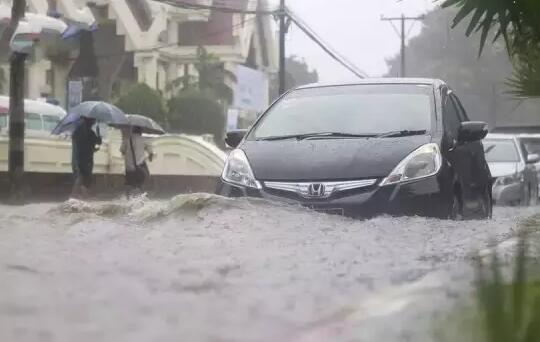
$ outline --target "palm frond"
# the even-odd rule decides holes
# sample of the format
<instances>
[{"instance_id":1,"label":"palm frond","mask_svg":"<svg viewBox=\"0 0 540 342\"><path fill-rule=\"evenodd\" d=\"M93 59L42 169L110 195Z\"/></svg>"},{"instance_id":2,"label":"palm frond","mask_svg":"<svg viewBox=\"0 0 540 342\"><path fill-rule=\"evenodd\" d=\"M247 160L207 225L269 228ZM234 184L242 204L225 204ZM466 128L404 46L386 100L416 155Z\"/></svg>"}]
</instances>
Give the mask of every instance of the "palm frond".
<instances>
[{"instance_id":1,"label":"palm frond","mask_svg":"<svg viewBox=\"0 0 540 342\"><path fill-rule=\"evenodd\" d=\"M503 36L509 47L510 39L514 36L519 36L526 32L532 32L529 38L540 42L540 2L536 0L446 0L442 5L443 8L454 6L460 7L458 13L454 19L453 27L458 25L473 13L468 24L466 33L468 37L474 32L481 32L480 53L482 52L486 43L489 33L492 29L496 29L497 37Z\"/></svg>"},{"instance_id":2,"label":"palm frond","mask_svg":"<svg viewBox=\"0 0 540 342\"><path fill-rule=\"evenodd\" d=\"M512 90L508 93L518 97L540 97L540 45L528 48L522 48L520 53L516 56L516 62L514 66L514 71L512 77L508 80L507 84Z\"/></svg>"}]
</instances>

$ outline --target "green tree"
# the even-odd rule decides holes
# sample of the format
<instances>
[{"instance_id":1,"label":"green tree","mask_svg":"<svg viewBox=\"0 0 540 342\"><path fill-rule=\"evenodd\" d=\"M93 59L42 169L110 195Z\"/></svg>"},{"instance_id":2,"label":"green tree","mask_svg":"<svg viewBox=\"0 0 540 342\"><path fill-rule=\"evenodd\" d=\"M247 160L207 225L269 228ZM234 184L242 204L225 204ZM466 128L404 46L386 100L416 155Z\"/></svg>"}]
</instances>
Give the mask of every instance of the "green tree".
<instances>
[{"instance_id":1,"label":"green tree","mask_svg":"<svg viewBox=\"0 0 540 342\"><path fill-rule=\"evenodd\" d=\"M512 94L519 97L540 97L540 47L527 50L523 50L517 57L514 64L514 71L512 76L507 83L512 87Z\"/></svg>"},{"instance_id":2,"label":"green tree","mask_svg":"<svg viewBox=\"0 0 540 342\"><path fill-rule=\"evenodd\" d=\"M444 0L443 7L456 6L459 10L454 19L453 28L467 18L470 18L465 34L469 36L476 32L480 32L480 47L479 51L481 55L491 32L494 32L494 42L503 36L508 53L515 59L515 72L509 83L514 89L513 93L519 96L540 97L540 73L536 70L540 69L540 61L537 57L540 53L540 0Z\"/></svg>"},{"instance_id":3,"label":"green tree","mask_svg":"<svg viewBox=\"0 0 540 342\"><path fill-rule=\"evenodd\" d=\"M172 131L198 135L203 134L213 134L215 141L219 146L223 146L226 119L225 117L224 108L216 99L213 92L193 88L181 91L177 96L168 101L169 112L169 123Z\"/></svg>"},{"instance_id":4,"label":"green tree","mask_svg":"<svg viewBox=\"0 0 540 342\"><path fill-rule=\"evenodd\" d=\"M223 63L214 55L210 53L201 45L197 49L197 57L194 66L199 76L185 75L174 80L167 86L168 91L177 89L184 90L195 88L206 93L212 93L218 100L230 103L233 101L233 90L227 85L227 81L236 82L236 75L225 68Z\"/></svg>"},{"instance_id":5,"label":"green tree","mask_svg":"<svg viewBox=\"0 0 540 342\"><path fill-rule=\"evenodd\" d=\"M135 85L129 89L129 91L120 97L115 104L126 113L131 114L138 114L150 117L156 121L167 126L167 122L165 115L166 113L164 105L164 101L161 95L158 91L152 89L146 84L141 83Z\"/></svg>"},{"instance_id":6,"label":"green tree","mask_svg":"<svg viewBox=\"0 0 540 342\"><path fill-rule=\"evenodd\" d=\"M318 72L315 70L310 70L310 69L305 60L300 58L296 56L289 56L286 61L286 89L290 89L307 84L319 82ZM274 75L271 81L270 92L270 98L273 99L277 98L279 94L279 85L277 75Z\"/></svg>"}]
</instances>

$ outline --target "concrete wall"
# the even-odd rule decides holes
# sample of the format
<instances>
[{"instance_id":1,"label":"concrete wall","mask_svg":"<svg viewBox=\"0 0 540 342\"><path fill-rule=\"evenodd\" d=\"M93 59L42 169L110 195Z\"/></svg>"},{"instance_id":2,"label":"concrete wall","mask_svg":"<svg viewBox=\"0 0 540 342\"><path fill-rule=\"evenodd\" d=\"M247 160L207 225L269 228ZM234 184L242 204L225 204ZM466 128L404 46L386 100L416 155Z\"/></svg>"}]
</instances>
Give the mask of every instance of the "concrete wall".
<instances>
[{"instance_id":1,"label":"concrete wall","mask_svg":"<svg viewBox=\"0 0 540 342\"><path fill-rule=\"evenodd\" d=\"M156 157L149 167L152 176L147 189L152 196L168 197L187 192L214 192L216 185L225 162L226 154L201 137L181 135L168 135L150 138ZM71 139L45 135L42 137L28 137L25 141L25 163L27 191L30 197L37 200L49 199L55 200L68 198L73 182L71 160ZM94 160L95 164L94 169L96 183L93 194L105 198L117 196L124 191L124 160L119 150L121 142L120 133L116 130L109 130L107 139L96 154ZM0 136L0 199L5 199L9 191L9 182L7 177L8 155L8 140L4 131Z\"/></svg>"},{"instance_id":2,"label":"concrete wall","mask_svg":"<svg viewBox=\"0 0 540 342\"><path fill-rule=\"evenodd\" d=\"M199 137L183 135L166 135L150 139L156 156L153 162L149 164L150 172L155 175L178 176L197 176L216 177L220 175L227 155L214 145ZM72 173L71 162L71 139L54 136L44 136L42 137L28 137L25 141L25 170L38 173L47 173L68 174ZM124 159L120 152L121 138L119 132L115 130L110 130L107 139L96 154L94 160L94 173L99 174L120 175L124 173ZM0 133L0 172L7 171L8 161L8 139L5 133Z\"/></svg>"},{"instance_id":3,"label":"concrete wall","mask_svg":"<svg viewBox=\"0 0 540 342\"><path fill-rule=\"evenodd\" d=\"M216 189L218 177L196 176L183 176L175 175L171 176L157 175L153 175L145 186L145 190L150 198L164 199L169 198L182 193L195 193L199 192L210 193L214 193ZM48 173L40 173L30 172L25 174L26 194L27 200L31 202L46 201L63 201L69 199L73 184L73 176L70 174ZM94 198L103 200L117 198L125 193L124 175L109 175L99 174L94 177L94 184L90 190L90 196ZM9 180L6 172L0 172L0 202L8 200L9 190Z\"/></svg>"}]
</instances>

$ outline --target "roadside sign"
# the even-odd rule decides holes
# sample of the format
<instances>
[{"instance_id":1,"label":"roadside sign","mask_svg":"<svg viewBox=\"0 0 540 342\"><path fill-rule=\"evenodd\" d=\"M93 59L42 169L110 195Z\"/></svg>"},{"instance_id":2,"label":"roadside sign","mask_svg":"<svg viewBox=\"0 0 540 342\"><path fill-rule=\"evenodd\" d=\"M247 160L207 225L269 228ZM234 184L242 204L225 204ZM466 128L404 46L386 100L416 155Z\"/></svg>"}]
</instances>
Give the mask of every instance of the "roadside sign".
<instances>
[{"instance_id":1,"label":"roadside sign","mask_svg":"<svg viewBox=\"0 0 540 342\"><path fill-rule=\"evenodd\" d=\"M252 111L264 111L268 105L269 99L269 83L267 75L263 72L240 65L238 65L236 73L237 81L234 88L234 100L233 107L238 109Z\"/></svg>"},{"instance_id":2,"label":"roadside sign","mask_svg":"<svg viewBox=\"0 0 540 342\"><path fill-rule=\"evenodd\" d=\"M239 114L239 110L235 109L229 109L227 115L227 130L229 131L234 130L238 128Z\"/></svg>"},{"instance_id":3,"label":"roadside sign","mask_svg":"<svg viewBox=\"0 0 540 342\"><path fill-rule=\"evenodd\" d=\"M83 89L83 85L82 81L76 80L78 81L69 81L68 84L68 111L82 102Z\"/></svg>"}]
</instances>

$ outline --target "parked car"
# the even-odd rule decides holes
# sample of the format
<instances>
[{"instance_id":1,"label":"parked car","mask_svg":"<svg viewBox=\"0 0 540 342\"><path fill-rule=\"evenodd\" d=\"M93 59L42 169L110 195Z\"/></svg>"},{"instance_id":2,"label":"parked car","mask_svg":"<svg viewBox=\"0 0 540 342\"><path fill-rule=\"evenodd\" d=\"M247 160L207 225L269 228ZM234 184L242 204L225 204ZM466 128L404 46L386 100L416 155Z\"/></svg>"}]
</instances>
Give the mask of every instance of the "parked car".
<instances>
[{"instance_id":1,"label":"parked car","mask_svg":"<svg viewBox=\"0 0 540 342\"><path fill-rule=\"evenodd\" d=\"M540 134L536 133L530 134L519 134L518 137L527 155L527 159L529 159L529 155L533 154L534 155L540 155ZM537 193L540 197L540 160L534 164L536 171L537 178L538 182L538 188Z\"/></svg>"},{"instance_id":2,"label":"parked car","mask_svg":"<svg viewBox=\"0 0 540 342\"><path fill-rule=\"evenodd\" d=\"M509 134L490 134L484 141L485 154L493 179L493 198L496 203L502 205L536 205L538 197L538 180L536 168L534 164L540 162L540 155L533 153L527 153L525 146L525 141L517 135Z\"/></svg>"},{"instance_id":3,"label":"parked car","mask_svg":"<svg viewBox=\"0 0 540 342\"><path fill-rule=\"evenodd\" d=\"M42 101L24 99L25 115L25 132L27 137L43 137L50 136L51 132L61 119L66 115L66 111L62 107L53 105ZM7 134L9 123L9 118L8 114L10 98L6 96L0 96L0 134Z\"/></svg>"},{"instance_id":4,"label":"parked car","mask_svg":"<svg viewBox=\"0 0 540 342\"><path fill-rule=\"evenodd\" d=\"M422 215L443 218L487 218L492 215L491 178L481 141L487 135L487 124L470 121L458 98L443 81L428 79L366 79L353 84L309 85L288 92L263 113L249 131L234 131L227 134L226 143L235 149L230 154L222 175L218 193L227 196L252 196L298 204L324 212L364 217L385 213L393 215Z\"/></svg>"}]
</instances>

